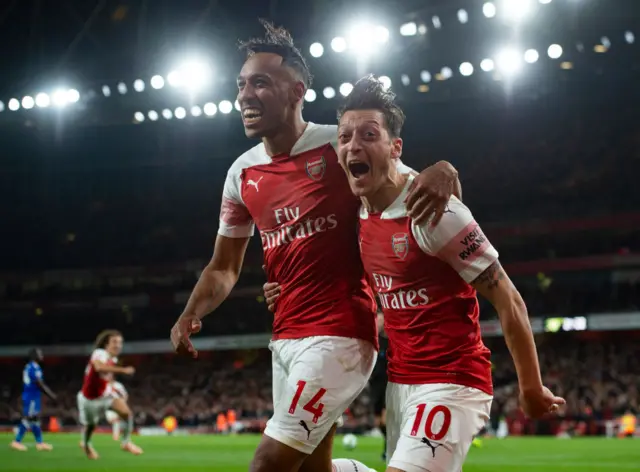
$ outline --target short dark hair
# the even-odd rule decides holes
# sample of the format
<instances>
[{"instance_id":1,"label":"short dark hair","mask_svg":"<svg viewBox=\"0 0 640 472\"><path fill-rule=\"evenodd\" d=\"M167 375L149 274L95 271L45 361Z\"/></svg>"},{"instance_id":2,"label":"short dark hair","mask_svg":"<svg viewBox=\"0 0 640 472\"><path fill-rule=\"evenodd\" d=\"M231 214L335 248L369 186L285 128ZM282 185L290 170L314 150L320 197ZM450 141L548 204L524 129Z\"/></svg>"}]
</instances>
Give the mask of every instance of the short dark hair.
<instances>
[{"instance_id":1,"label":"short dark hair","mask_svg":"<svg viewBox=\"0 0 640 472\"><path fill-rule=\"evenodd\" d=\"M270 22L260 18L260 23L265 27L265 36L262 38L253 38L239 43L239 48L247 53L247 58L258 53L273 53L283 57L283 64L295 70L301 77L307 90L312 84L313 77L306 61L299 49L295 46L290 33L284 27L276 27Z\"/></svg>"},{"instance_id":2,"label":"short dark hair","mask_svg":"<svg viewBox=\"0 0 640 472\"><path fill-rule=\"evenodd\" d=\"M96 339L96 343L95 344L96 348L101 349L105 349L109 342L111 337L118 336L122 337L122 333L117 330L111 329L100 332Z\"/></svg>"},{"instance_id":3,"label":"short dark hair","mask_svg":"<svg viewBox=\"0 0 640 472\"><path fill-rule=\"evenodd\" d=\"M394 139L400 136L405 119L405 114L396 102L396 95L389 89L385 90L385 88L381 81L371 74L360 79L354 86L351 92L345 99L342 106L338 109L338 121L347 111L356 110L379 110L384 115L386 127Z\"/></svg>"}]
</instances>

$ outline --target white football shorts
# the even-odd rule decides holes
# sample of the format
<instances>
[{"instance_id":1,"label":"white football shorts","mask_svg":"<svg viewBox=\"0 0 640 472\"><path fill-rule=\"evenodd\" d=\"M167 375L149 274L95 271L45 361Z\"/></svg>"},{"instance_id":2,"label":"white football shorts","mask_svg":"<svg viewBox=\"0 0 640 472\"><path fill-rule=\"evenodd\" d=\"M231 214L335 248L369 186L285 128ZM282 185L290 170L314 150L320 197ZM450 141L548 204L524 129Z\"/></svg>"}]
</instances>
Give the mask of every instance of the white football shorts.
<instances>
[{"instance_id":1,"label":"white football shorts","mask_svg":"<svg viewBox=\"0 0 640 472\"><path fill-rule=\"evenodd\" d=\"M377 353L375 347L367 341L357 339L331 336L319 336L297 339L285 339L272 341L269 346L272 354L274 415L267 423L264 434L305 454L311 454L354 400L366 386L377 359Z\"/></svg>"},{"instance_id":2,"label":"white football shorts","mask_svg":"<svg viewBox=\"0 0 640 472\"><path fill-rule=\"evenodd\" d=\"M106 419L108 423L112 424L116 422L120 421L120 416L115 412L111 410L107 410L105 414Z\"/></svg>"},{"instance_id":3,"label":"white football shorts","mask_svg":"<svg viewBox=\"0 0 640 472\"><path fill-rule=\"evenodd\" d=\"M460 472L474 437L482 429L489 417L492 400L492 396L478 389L452 384L429 384L413 385L399 384L389 382L386 391L388 445L387 449L388 465L406 472Z\"/></svg>"},{"instance_id":4,"label":"white football shorts","mask_svg":"<svg viewBox=\"0 0 640 472\"><path fill-rule=\"evenodd\" d=\"M106 412L111 406L114 400L114 398L110 396L104 396L94 399L88 399L80 392L77 393L77 405L79 413L79 423L84 426L89 425L97 425L102 418L105 417Z\"/></svg>"}]
</instances>

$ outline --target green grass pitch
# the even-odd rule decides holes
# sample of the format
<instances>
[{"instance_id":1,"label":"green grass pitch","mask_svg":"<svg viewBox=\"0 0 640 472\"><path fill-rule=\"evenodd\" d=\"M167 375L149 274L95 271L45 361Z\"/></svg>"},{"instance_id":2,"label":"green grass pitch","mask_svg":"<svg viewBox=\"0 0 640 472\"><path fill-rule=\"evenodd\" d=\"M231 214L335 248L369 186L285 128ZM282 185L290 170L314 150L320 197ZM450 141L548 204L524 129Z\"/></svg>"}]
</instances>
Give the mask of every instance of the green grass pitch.
<instances>
[{"instance_id":1,"label":"green grass pitch","mask_svg":"<svg viewBox=\"0 0 640 472\"><path fill-rule=\"evenodd\" d=\"M142 472L165 471L194 472L235 472L246 471L259 437L250 435L228 436L136 437L136 441L145 451L144 455L136 457L120 451L119 445L107 435L97 435L93 443L101 456L98 461L88 461L78 446L78 436L65 434L46 434L44 438L54 446L54 452L37 452L33 446L32 438L26 437L25 444L31 448L23 453L11 450L8 446L13 436L1 433L0 438L5 444L0 450L0 472L76 471ZM486 439L482 448L472 448L463 472L570 472L587 471L591 472L640 471L640 440L592 438L562 440L553 438L509 438L504 440ZM357 449L346 452L342 447L340 438L336 441L335 456L358 459L379 472L384 472L384 465L380 458L382 439L360 437Z\"/></svg>"}]
</instances>

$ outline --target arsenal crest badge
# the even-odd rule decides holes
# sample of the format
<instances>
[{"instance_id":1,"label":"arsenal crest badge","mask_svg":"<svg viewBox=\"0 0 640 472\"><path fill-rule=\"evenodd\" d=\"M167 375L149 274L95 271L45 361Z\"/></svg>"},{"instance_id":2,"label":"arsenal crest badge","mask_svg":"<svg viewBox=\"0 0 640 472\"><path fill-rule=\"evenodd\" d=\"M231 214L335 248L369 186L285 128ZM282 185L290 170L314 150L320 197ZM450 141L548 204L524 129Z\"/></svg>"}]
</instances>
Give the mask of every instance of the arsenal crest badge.
<instances>
[{"instance_id":1,"label":"arsenal crest badge","mask_svg":"<svg viewBox=\"0 0 640 472\"><path fill-rule=\"evenodd\" d=\"M326 168L326 162L324 156L309 158L305 164L305 168L308 175L312 180L317 181L321 180L325 174Z\"/></svg>"},{"instance_id":2,"label":"arsenal crest badge","mask_svg":"<svg viewBox=\"0 0 640 472\"><path fill-rule=\"evenodd\" d=\"M392 236L392 247L395 254L399 259L404 260L408 253L409 248L408 247L409 243L408 234L406 233L397 233Z\"/></svg>"}]
</instances>

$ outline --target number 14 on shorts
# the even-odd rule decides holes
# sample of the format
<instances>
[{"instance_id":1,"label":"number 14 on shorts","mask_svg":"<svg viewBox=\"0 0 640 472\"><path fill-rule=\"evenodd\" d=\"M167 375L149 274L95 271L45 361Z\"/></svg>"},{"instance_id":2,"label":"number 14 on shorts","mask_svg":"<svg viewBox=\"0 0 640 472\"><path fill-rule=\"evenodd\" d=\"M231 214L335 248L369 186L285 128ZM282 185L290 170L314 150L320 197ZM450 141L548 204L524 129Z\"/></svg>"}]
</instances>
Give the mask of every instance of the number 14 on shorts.
<instances>
[{"instance_id":1,"label":"number 14 on shorts","mask_svg":"<svg viewBox=\"0 0 640 472\"><path fill-rule=\"evenodd\" d=\"M439 441L443 439L449 430L451 423L451 412L449 408L443 405L435 405L428 411L424 425L424 434L428 440ZM411 436L416 436L421 435L421 427L427 407L426 403L416 405L416 415L410 432ZM440 413L442 422L438 429L434 432L434 422Z\"/></svg>"},{"instance_id":2,"label":"number 14 on shorts","mask_svg":"<svg viewBox=\"0 0 640 472\"><path fill-rule=\"evenodd\" d=\"M323 412L324 404L320 402L322 398L326 393L326 389L320 388L306 404L302 408L313 415L312 422L317 423ZM307 384L304 380L297 381L297 388L289 408L289 414L295 414L301 396Z\"/></svg>"}]
</instances>

